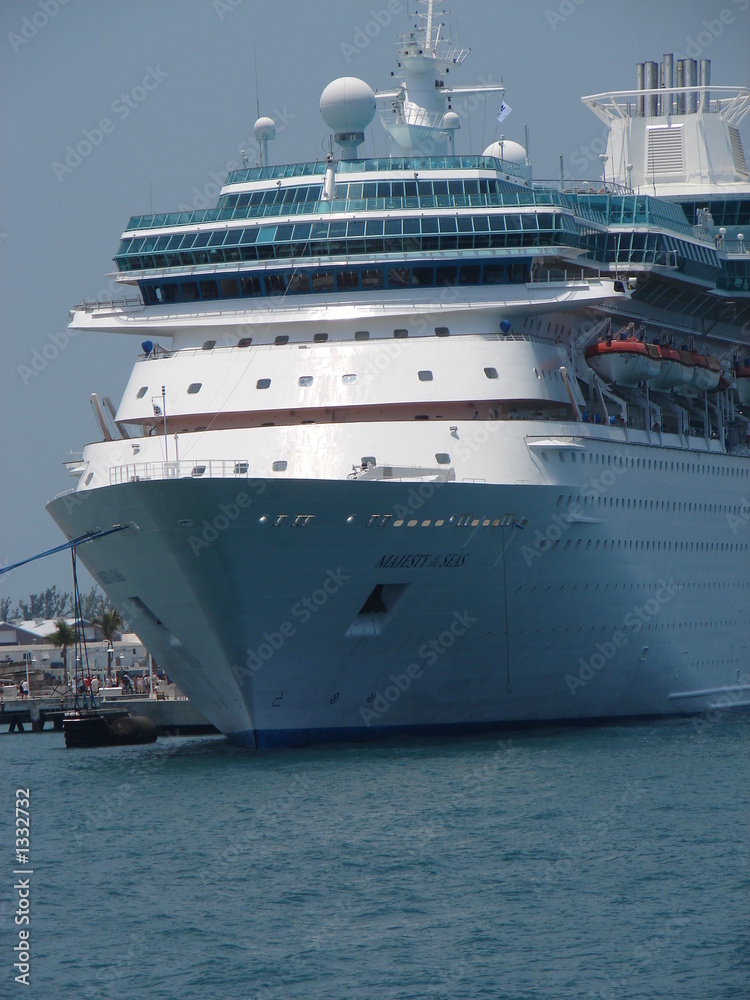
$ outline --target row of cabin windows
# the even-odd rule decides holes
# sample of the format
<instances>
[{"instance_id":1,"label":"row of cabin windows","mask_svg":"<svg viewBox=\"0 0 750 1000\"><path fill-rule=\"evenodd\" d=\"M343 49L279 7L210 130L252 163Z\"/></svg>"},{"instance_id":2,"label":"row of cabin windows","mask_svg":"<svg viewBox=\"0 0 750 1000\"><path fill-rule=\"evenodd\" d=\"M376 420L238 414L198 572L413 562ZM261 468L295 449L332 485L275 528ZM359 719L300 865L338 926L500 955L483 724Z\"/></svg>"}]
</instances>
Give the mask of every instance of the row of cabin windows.
<instances>
[{"instance_id":1,"label":"row of cabin windows","mask_svg":"<svg viewBox=\"0 0 750 1000\"><path fill-rule=\"evenodd\" d=\"M581 449L578 453L580 463L599 464L624 470L634 468L658 471L685 472L691 474L699 473L744 478L750 477L750 469L727 465L711 466L702 463L646 458L598 453ZM559 462L566 462L564 451L557 451ZM543 449L540 454L545 461L549 460L550 454ZM576 463L576 452L571 449L570 458L572 462Z\"/></svg>"},{"instance_id":2,"label":"row of cabin windows","mask_svg":"<svg viewBox=\"0 0 750 1000\"><path fill-rule=\"evenodd\" d=\"M508 263L481 263L398 266L292 271L258 275L244 275L220 278L188 279L175 279L157 282L138 282L146 305L171 304L232 298L339 292L346 293L375 290L440 287L463 285L492 285L529 282L530 276L530 260Z\"/></svg>"},{"instance_id":3,"label":"row of cabin windows","mask_svg":"<svg viewBox=\"0 0 750 1000\"><path fill-rule=\"evenodd\" d=\"M468 196L480 196L503 195L509 203L524 204L535 204L535 192L491 178L448 180L393 180L336 182L336 201L383 199L413 199L450 198L453 205L455 198L462 199ZM315 202L320 200L323 186L319 181L314 185L287 186L221 196L217 204L217 211L232 209L235 217L241 217L253 208ZM549 192L544 192L545 197L543 203L549 203Z\"/></svg>"},{"instance_id":4,"label":"row of cabin windows","mask_svg":"<svg viewBox=\"0 0 750 1000\"><path fill-rule=\"evenodd\" d=\"M550 246L565 246L586 249L585 241L571 220L569 225L554 227L555 217L568 222L567 217L529 215L508 216L452 216L325 223L291 224L154 237L131 237L122 241L114 259L120 271L127 271L261 260L384 253L416 253L429 251L474 250Z\"/></svg>"},{"instance_id":5,"label":"row of cabin windows","mask_svg":"<svg viewBox=\"0 0 750 1000\"><path fill-rule=\"evenodd\" d=\"M298 386L304 388L311 387L314 382L314 375L305 375L298 378ZM433 372L429 370L419 370L417 374L419 381L426 382L433 381ZM343 384L349 385L357 383L357 373L346 373L340 377ZM256 389L262 390L270 388L272 379L268 378L261 378L256 381ZM499 374L494 367L485 367L484 372L487 379L499 379ZM202 389L202 383L196 382L189 385L187 389L187 394L196 394ZM144 397L148 390L148 386L141 386L136 394L136 398L140 399Z\"/></svg>"},{"instance_id":6,"label":"row of cabin windows","mask_svg":"<svg viewBox=\"0 0 750 1000\"><path fill-rule=\"evenodd\" d=\"M398 339L406 339L410 336L408 329L402 328L393 329L393 338ZM327 343L330 334L323 332L313 334L313 343ZM369 340L371 332L364 330L354 332L354 341L360 341ZM282 346L288 344L290 339L289 335L277 335L274 339L274 346ZM447 337L451 335L448 327L434 327L434 334L438 337ZM241 348L252 346L252 337L243 337L238 340L237 346ZM212 339L204 342L201 349L205 351L213 350L216 346L216 340Z\"/></svg>"}]
</instances>

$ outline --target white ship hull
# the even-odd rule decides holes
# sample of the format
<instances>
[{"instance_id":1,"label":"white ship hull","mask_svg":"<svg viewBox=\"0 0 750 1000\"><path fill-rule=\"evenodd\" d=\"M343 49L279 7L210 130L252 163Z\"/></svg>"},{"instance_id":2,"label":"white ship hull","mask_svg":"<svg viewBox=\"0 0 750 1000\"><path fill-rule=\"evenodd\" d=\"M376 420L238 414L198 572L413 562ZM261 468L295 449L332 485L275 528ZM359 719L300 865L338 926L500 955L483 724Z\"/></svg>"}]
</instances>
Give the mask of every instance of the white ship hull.
<instances>
[{"instance_id":1,"label":"white ship hull","mask_svg":"<svg viewBox=\"0 0 750 1000\"><path fill-rule=\"evenodd\" d=\"M123 611L159 661L209 719L234 742L256 747L325 740L370 738L392 732L434 732L510 725L697 713L722 704L750 704L747 458L668 451L675 461L656 476L647 464L667 454L639 443L585 437L580 424L545 426L508 422L497 426L497 453L531 452L540 469L535 481L515 481L529 469L507 469L506 482L411 483L326 480L182 479L127 483L59 497L49 511L69 536L129 522L131 529L79 547L80 557Z\"/></svg>"}]
</instances>

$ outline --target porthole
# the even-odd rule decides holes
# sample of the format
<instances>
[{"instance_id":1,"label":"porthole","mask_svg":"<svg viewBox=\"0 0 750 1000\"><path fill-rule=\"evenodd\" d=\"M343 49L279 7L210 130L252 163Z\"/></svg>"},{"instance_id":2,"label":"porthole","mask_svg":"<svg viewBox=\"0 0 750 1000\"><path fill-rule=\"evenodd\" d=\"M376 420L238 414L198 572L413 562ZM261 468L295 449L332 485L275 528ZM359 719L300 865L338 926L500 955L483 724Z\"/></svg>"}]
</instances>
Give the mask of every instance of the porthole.
<instances>
[{"instance_id":1,"label":"porthole","mask_svg":"<svg viewBox=\"0 0 750 1000\"><path fill-rule=\"evenodd\" d=\"M285 345L289 343L289 335L280 335L275 337L274 341L274 345L281 346Z\"/></svg>"},{"instance_id":2,"label":"porthole","mask_svg":"<svg viewBox=\"0 0 750 1000\"><path fill-rule=\"evenodd\" d=\"M451 459L449 453L436 453L435 458L438 464L450 464Z\"/></svg>"},{"instance_id":3,"label":"porthole","mask_svg":"<svg viewBox=\"0 0 750 1000\"><path fill-rule=\"evenodd\" d=\"M484 373L488 379L498 379L499 375L496 368L492 367L484 367Z\"/></svg>"},{"instance_id":4,"label":"porthole","mask_svg":"<svg viewBox=\"0 0 750 1000\"><path fill-rule=\"evenodd\" d=\"M313 338L313 343L325 343L328 339L328 333L316 333Z\"/></svg>"},{"instance_id":5,"label":"porthole","mask_svg":"<svg viewBox=\"0 0 750 1000\"><path fill-rule=\"evenodd\" d=\"M356 341L363 341L369 339L370 335L369 331L356 331L354 336Z\"/></svg>"},{"instance_id":6,"label":"porthole","mask_svg":"<svg viewBox=\"0 0 750 1000\"><path fill-rule=\"evenodd\" d=\"M404 339L408 338L408 330L403 328L394 329L393 334L394 338L399 339Z\"/></svg>"},{"instance_id":7,"label":"porthole","mask_svg":"<svg viewBox=\"0 0 750 1000\"><path fill-rule=\"evenodd\" d=\"M256 383L256 389L266 389L270 386L271 382L271 378L265 378L259 379Z\"/></svg>"},{"instance_id":8,"label":"porthole","mask_svg":"<svg viewBox=\"0 0 750 1000\"><path fill-rule=\"evenodd\" d=\"M448 337L450 334L449 328L442 326L435 328L435 335L439 337Z\"/></svg>"},{"instance_id":9,"label":"porthole","mask_svg":"<svg viewBox=\"0 0 750 1000\"><path fill-rule=\"evenodd\" d=\"M135 397L139 399L143 398L148 390L148 386L142 386L144 387L140 387Z\"/></svg>"},{"instance_id":10,"label":"porthole","mask_svg":"<svg viewBox=\"0 0 750 1000\"><path fill-rule=\"evenodd\" d=\"M216 344L216 340L208 340L203 343L202 348L205 351L212 350Z\"/></svg>"},{"instance_id":11,"label":"porthole","mask_svg":"<svg viewBox=\"0 0 750 1000\"><path fill-rule=\"evenodd\" d=\"M313 383L313 376L309 375L299 377L298 382L299 387L310 387Z\"/></svg>"},{"instance_id":12,"label":"porthole","mask_svg":"<svg viewBox=\"0 0 750 1000\"><path fill-rule=\"evenodd\" d=\"M242 337L238 342L238 347L243 348L250 346L252 343L252 337Z\"/></svg>"},{"instance_id":13,"label":"porthole","mask_svg":"<svg viewBox=\"0 0 750 1000\"><path fill-rule=\"evenodd\" d=\"M418 372L418 377L420 381L425 382L433 380L433 372L426 370L422 370Z\"/></svg>"},{"instance_id":14,"label":"porthole","mask_svg":"<svg viewBox=\"0 0 750 1000\"><path fill-rule=\"evenodd\" d=\"M189 385L187 390L188 394L197 394L200 390L202 386L202 383L197 383L197 382Z\"/></svg>"},{"instance_id":15,"label":"porthole","mask_svg":"<svg viewBox=\"0 0 750 1000\"><path fill-rule=\"evenodd\" d=\"M86 477L84 485L88 486L91 482L94 476L94 472L90 472Z\"/></svg>"},{"instance_id":16,"label":"porthole","mask_svg":"<svg viewBox=\"0 0 750 1000\"><path fill-rule=\"evenodd\" d=\"M353 373L349 373L342 376L342 384L352 384L356 383L357 379L357 375Z\"/></svg>"},{"instance_id":17,"label":"porthole","mask_svg":"<svg viewBox=\"0 0 750 1000\"><path fill-rule=\"evenodd\" d=\"M277 472L281 472L286 471L288 464L286 460L279 460L273 462L272 467L272 471Z\"/></svg>"}]
</instances>

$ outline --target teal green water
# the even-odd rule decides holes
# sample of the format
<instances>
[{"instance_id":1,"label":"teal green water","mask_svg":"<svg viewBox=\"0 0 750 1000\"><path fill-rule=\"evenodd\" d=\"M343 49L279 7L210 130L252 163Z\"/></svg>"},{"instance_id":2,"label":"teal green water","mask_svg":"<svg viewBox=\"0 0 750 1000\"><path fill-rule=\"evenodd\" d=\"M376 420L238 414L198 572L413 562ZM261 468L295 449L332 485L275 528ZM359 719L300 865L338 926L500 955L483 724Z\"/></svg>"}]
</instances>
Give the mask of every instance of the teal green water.
<instances>
[{"instance_id":1,"label":"teal green water","mask_svg":"<svg viewBox=\"0 0 750 1000\"><path fill-rule=\"evenodd\" d=\"M450 741L253 753L233 748L221 738L162 739L148 747L65 751L61 734L0 735L0 996L55 998L435 998L746 998L750 996L750 842L748 804L750 714L596 729L551 730ZM31 987L13 982L14 898L12 813L16 786L31 789Z\"/></svg>"}]
</instances>

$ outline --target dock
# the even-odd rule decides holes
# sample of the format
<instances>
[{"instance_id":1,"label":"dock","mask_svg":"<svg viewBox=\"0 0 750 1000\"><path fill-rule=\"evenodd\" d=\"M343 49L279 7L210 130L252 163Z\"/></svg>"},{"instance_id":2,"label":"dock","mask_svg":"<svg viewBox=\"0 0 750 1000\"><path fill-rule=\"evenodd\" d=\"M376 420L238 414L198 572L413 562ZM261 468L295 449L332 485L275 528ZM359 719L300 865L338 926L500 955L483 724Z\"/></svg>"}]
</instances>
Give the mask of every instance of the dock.
<instances>
[{"instance_id":1,"label":"dock","mask_svg":"<svg viewBox=\"0 0 750 1000\"><path fill-rule=\"evenodd\" d=\"M114 702L96 699L97 707L115 707L127 710L131 715L146 717L154 723L160 736L182 736L218 733L217 729L205 719L187 699L157 699L146 697L117 698ZM7 733L21 733L26 731L26 726L30 726L32 732L38 733L51 729L61 731L64 714L74 708L73 697L32 697L0 701L0 734L7 725Z\"/></svg>"}]
</instances>

